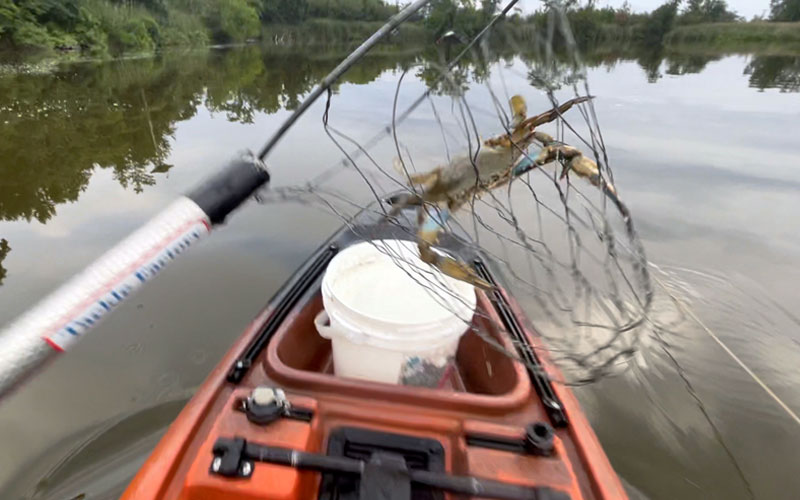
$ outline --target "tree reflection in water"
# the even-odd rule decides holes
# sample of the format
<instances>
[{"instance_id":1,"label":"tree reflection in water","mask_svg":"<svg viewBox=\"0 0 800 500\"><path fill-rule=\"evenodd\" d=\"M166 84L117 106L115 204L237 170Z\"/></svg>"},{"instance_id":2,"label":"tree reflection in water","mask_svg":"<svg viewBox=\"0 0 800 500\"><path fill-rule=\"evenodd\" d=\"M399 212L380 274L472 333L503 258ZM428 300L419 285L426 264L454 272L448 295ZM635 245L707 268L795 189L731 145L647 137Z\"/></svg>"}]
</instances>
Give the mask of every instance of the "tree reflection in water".
<instances>
[{"instance_id":1,"label":"tree reflection in water","mask_svg":"<svg viewBox=\"0 0 800 500\"><path fill-rule=\"evenodd\" d=\"M778 89L782 92L800 92L800 56L755 56L748 64L743 73L750 76L749 81L750 86L761 91L770 88Z\"/></svg>"},{"instance_id":2,"label":"tree reflection in water","mask_svg":"<svg viewBox=\"0 0 800 500\"><path fill-rule=\"evenodd\" d=\"M167 161L177 123L193 117L201 107L224 114L229 121L252 124L257 114L297 108L304 95L348 53L341 49L303 51L297 48L246 48L163 54L154 58L62 64L50 73L13 72L0 75L0 124L4 133L0 146L0 220L35 220L45 224L56 212L57 205L78 200L96 169L110 169L119 184L140 193L173 167ZM547 81L531 80L533 87L555 89L575 83L581 70L551 54L546 62L542 52L534 45L502 49L462 60L446 80L440 79L443 55L435 49L393 48L370 54L346 74L340 83L367 84L386 71L419 66L415 74L437 94L456 95L488 78L491 64L522 60L537 75L548 74ZM622 50L599 47L583 55L586 66L613 68L618 62L637 61L649 82L656 82L665 74L680 75L701 72L707 64L723 57L719 55L689 55L632 47ZM751 86L760 90L775 88L783 92L800 92L800 56L754 56L744 70ZM6 239L0 240L0 264L11 249ZM7 271L0 266L0 285Z\"/></svg>"},{"instance_id":3,"label":"tree reflection in water","mask_svg":"<svg viewBox=\"0 0 800 500\"><path fill-rule=\"evenodd\" d=\"M2 285L7 273L6 269L2 266L2 262L9 253L11 249L6 239L2 238L0 241L0 285Z\"/></svg>"},{"instance_id":4,"label":"tree reflection in water","mask_svg":"<svg viewBox=\"0 0 800 500\"><path fill-rule=\"evenodd\" d=\"M172 54L150 59L121 60L109 63L86 63L65 65L50 74L13 74L0 77L0 123L4 129L0 146L0 220L35 220L44 223L55 214L57 205L77 200L96 168L111 169L115 178L122 186L139 192L156 182L156 175L167 172L171 166L166 163L176 124L193 117L201 106L224 114L230 121L251 123L257 113L269 113L296 107L305 93L339 62L343 54L337 52L302 55L295 53L265 53L255 46L242 49L187 55ZM367 58L345 76L343 82L368 83L403 60L396 55L378 55Z\"/></svg>"}]
</instances>

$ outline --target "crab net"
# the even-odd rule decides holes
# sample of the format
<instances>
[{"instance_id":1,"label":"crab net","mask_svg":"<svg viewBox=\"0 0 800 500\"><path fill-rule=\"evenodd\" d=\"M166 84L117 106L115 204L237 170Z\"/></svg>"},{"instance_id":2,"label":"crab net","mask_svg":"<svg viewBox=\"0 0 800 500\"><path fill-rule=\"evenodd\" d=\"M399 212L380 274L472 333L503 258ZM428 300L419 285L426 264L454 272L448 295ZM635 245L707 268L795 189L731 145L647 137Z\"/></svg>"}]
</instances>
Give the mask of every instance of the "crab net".
<instances>
[{"instance_id":1,"label":"crab net","mask_svg":"<svg viewBox=\"0 0 800 500\"><path fill-rule=\"evenodd\" d=\"M466 37L454 26L396 70L382 74L378 82L384 92L364 94L359 110L341 99L335 88L327 93L321 118L327 138L340 157L303 182L282 185L278 175L269 191L261 195L262 203L303 203L335 215L356 230L357 215L367 209L403 230L404 237L438 253L439 243L449 238L488 257L546 345L550 357L560 366L566 384L586 383L628 367L651 326L646 319L653 304L653 289L644 250L625 202L625 184L615 182L612 159L608 154L594 104L604 98L591 92L587 72L564 10L556 3L545 5L538 22L514 22L515 0L498 6L475 36ZM492 318L484 314L481 321L463 320L494 348L527 364L529 346L504 347L485 331ZM403 266L440 297L451 293L434 267ZM503 163L488 157L492 151L502 151L510 160ZM401 255L382 245L381 249L400 261ZM376 124L365 134L364 119ZM459 262L469 270L473 263ZM529 127L518 133L520 123ZM502 331L505 325L490 325Z\"/></svg>"}]
</instances>

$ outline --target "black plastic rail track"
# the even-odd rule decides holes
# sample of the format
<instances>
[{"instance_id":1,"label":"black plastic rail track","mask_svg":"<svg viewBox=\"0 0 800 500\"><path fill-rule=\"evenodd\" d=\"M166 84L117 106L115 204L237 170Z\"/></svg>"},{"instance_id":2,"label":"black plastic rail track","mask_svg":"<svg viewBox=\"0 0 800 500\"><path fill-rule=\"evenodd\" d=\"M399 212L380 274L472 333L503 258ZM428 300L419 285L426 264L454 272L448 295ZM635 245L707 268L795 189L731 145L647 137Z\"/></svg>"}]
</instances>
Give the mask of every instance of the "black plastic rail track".
<instances>
[{"instance_id":1,"label":"black plastic rail track","mask_svg":"<svg viewBox=\"0 0 800 500\"><path fill-rule=\"evenodd\" d=\"M569 423L561 401L555 393L543 366L522 327L517 317L513 312L504 295L498 291L493 291L488 294L498 315L506 329L513 338L518 355L525 361L527 372L537 392L554 427L566 427ZM484 279L496 287L497 282L482 259L476 258L474 264L477 273Z\"/></svg>"},{"instance_id":2,"label":"black plastic rail track","mask_svg":"<svg viewBox=\"0 0 800 500\"><path fill-rule=\"evenodd\" d=\"M283 287L270 302L278 302L263 328L256 336L246 350L244 355L235 361L227 376L227 381L236 385L242 380L253 363L266 346L272 336L277 330L298 302L326 269L328 264L339 250L338 245L332 244L319 252L307 266Z\"/></svg>"},{"instance_id":3,"label":"black plastic rail track","mask_svg":"<svg viewBox=\"0 0 800 500\"><path fill-rule=\"evenodd\" d=\"M368 461L313 453L300 450L264 445L247 441L240 437L218 438L213 448L214 457L210 467L210 474L246 480L252 475L256 462L282 465L305 470L360 476L359 500L410 500L412 483L442 491L463 495L512 500L570 500L566 493L546 487L526 486L472 476L458 476L440 472L410 469L402 455L381 452L373 453Z\"/></svg>"}]
</instances>

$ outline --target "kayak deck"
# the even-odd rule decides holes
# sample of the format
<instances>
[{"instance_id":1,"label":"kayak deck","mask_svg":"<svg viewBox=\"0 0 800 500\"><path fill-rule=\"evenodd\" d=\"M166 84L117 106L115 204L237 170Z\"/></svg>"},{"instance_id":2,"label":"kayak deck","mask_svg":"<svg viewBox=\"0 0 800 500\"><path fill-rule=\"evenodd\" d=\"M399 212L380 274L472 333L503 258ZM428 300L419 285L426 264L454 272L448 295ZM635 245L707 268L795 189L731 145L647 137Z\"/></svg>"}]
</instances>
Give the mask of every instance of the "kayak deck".
<instances>
[{"instance_id":1,"label":"kayak deck","mask_svg":"<svg viewBox=\"0 0 800 500\"><path fill-rule=\"evenodd\" d=\"M245 330L172 425L128 488L123 499L164 498L187 500L271 499L404 499L414 499L465 498L469 491L497 494L493 498L608 499L628 498L570 389L549 381L561 378L513 299L506 292L478 293L478 321L506 349L528 360L527 366L504 355L472 331L463 336L452 369L439 388L421 388L334 377L330 341L317 335L313 319L322 308L320 282L326 266L338 250L363 239L404 237L405 231L363 215L360 223L341 231L315 253ZM258 387L281 388L286 396L266 406L257 404L253 391ZM452 238L442 244L468 262L482 258ZM476 269L495 281L487 265L478 261ZM280 415L263 414L265 408ZM491 325L504 325L503 331Z\"/></svg>"}]
</instances>

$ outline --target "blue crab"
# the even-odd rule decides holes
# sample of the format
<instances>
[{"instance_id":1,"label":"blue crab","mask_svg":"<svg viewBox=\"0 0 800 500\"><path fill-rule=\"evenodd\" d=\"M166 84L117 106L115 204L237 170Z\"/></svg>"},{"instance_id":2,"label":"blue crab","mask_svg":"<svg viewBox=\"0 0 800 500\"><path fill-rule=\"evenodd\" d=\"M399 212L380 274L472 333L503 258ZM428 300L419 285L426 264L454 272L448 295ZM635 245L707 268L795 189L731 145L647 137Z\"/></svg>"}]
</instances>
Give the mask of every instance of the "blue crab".
<instances>
[{"instance_id":1,"label":"blue crab","mask_svg":"<svg viewBox=\"0 0 800 500\"><path fill-rule=\"evenodd\" d=\"M510 131L484 141L477 154L456 157L447 165L438 167L426 172L408 174L401 165L395 164L407 177L407 183L412 189L410 193L404 193L393 198L391 216L407 207L416 206L418 223L417 241L421 260L437 268L447 275L472 284L482 289L492 289L492 285L476 274L472 267L434 249L449 217L474 198L508 183L515 178L537 167L554 162L560 163L563 167L561 179L571 172L615 196L616 192L612 185L602 178L598 165L575 148L557 141L547 134L536 130L537 126L553 121L575 105L588 101L592 97L586 96L574 98L553 109L532 117L527 117L527 106L523 97L516 95L510 99L512 117ZM543 146L536 157L526 155L527 149L536 141Z\"/></svg>"}]
</instances>

